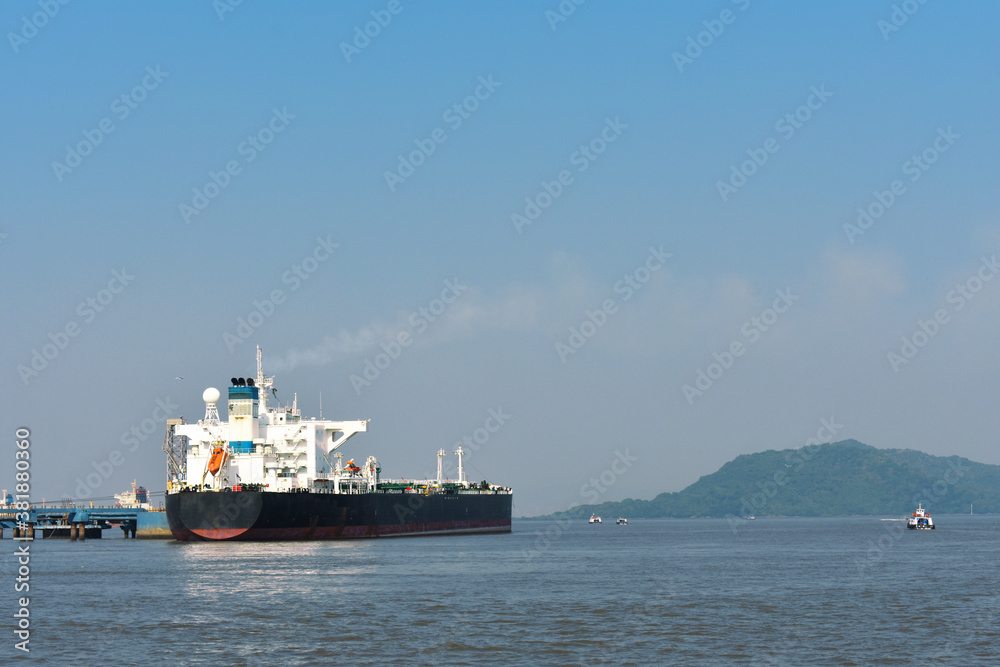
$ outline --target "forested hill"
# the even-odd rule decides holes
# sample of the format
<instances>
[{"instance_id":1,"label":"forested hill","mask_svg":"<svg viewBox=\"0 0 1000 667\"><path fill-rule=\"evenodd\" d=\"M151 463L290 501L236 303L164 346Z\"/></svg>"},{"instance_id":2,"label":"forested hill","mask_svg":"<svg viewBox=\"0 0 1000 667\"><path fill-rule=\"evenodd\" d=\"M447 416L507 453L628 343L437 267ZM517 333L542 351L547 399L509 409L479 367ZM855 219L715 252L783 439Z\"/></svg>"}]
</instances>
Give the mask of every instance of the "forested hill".
<instances>
[{"instance_id":1,"label":"forested hill","mask_svg":"<svg viewBox=\"0 0 1000 667\"><path fill-rule=\"evenodd\" d=\"M662 493L651 500L628 500L575 507L563 514L587 517L593 512L606 518L621 516L630 518L685 517L770 516L901 515L910 513L920 501L933 514L969 513L971 503L976 513L1000 513L1000 466L973 462L961 457L939 457L912 450L882 450L851 440L791 450L770 450L738 457L679 492Z\"/></svg>"}]
</instances>

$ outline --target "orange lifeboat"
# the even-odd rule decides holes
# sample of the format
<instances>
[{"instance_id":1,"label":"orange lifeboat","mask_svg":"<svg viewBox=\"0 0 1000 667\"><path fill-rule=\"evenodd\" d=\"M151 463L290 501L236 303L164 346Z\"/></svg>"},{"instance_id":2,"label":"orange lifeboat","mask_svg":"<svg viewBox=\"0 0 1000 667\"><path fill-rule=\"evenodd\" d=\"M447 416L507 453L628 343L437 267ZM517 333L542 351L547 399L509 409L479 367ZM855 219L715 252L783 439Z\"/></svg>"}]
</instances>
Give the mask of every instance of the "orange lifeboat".
<instances>
[{"instance_id":1,"label":"orange lifeboat","mask_svg":"<svg viewBox=\"0 0 1000 667\"><path fill-rule=\"evenodd\" d=\"M208 472L215 476L225 462L227 455L223 446L215 446L208 464Z\"/></svg>"}]
</instances>

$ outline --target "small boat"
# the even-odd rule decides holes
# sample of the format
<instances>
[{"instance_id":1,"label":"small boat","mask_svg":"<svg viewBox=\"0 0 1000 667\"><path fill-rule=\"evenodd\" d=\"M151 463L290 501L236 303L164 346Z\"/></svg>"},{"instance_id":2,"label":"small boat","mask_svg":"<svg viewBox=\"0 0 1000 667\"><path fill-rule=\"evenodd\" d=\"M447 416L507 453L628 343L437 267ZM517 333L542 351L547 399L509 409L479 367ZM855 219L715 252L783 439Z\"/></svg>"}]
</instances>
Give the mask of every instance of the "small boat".
<instances>
[{"instance_id":1,"label":"small boat","mask_svg":"<svg viewBox=\"0 0 1000 667\"><path fill-rule=\"evenodd\" d=\"M601 517L593 514L592 515L589 520L589 523L594 524L598 524L602 523Z\"/></svg>"},{"instance_id":2,"label":"small boat","mask_svg":"<svg viewBox=\"0 0 1000 667\"><path fill-rule=\"evenodd\" d=\"M755 520L756 518L756 516L754 515L748 515L747 518L747 520Z\"/></svg>"},{"instance_id":3,"label":"small boat","mask_svg":"<svg viewBox=\"0 0 1000 667\"><path fill-rule=\"evenodd\" d=\"M925 530L936 529L930 514L922 507L922 503L918 503L918 507L908 519L907 528L913 530Z\"/></svg>"},{"instance_id":4,"label":"small boat","mask_svg":"<svg viewBox=\"0 0 1000 667\"><path fill-rule=\"evenodd\" d=\"M620 517L617 520L617 525L628 525L628 521L626 518Z\"/></svg>"}]
</instances>

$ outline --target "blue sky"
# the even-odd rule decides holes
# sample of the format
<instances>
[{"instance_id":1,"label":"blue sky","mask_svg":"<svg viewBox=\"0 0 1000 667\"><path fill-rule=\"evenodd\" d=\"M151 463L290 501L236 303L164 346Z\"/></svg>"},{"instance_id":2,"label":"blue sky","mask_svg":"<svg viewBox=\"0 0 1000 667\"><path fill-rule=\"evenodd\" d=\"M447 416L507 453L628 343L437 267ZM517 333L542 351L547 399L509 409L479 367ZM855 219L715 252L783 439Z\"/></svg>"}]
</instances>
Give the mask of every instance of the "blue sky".
<instances>
[{"instance_id":1,"label":"blue sky","mask_svg":"<svg viewBox=\"0 0 1000 667\"><path fill-rule=\"evenodd\" d=\"M0 68L8 95L0 172L0 265L3 271L2 363L8 386L3 431L33 430L33 496L77 496L78 481L120 449L124 460L88 495L111 496L135 478L153 490L165 487L159 399L190 420L203 416L202 390L252 372L258 343L283 399L296 392L306 414L338 418L372 418L368 432L348 445L354 455L376 454L389 475L433 474L436 452L478 432L494 409L511 416L466 458L478 475L516 487L516 514L543 513L592 499L594 483L624 451L637 462L599 488L599 499L642 498L684 487L738 454L804 445L826 418L840 425L834 437L997 463L995 389L999 285L991 259L999 247L995 179L998 44L995 3L585 3L557 22L560 3L313 3L287 7L244 2L225 12L207 1L153 5L5 3L0 9L5 42ZM402 333L412 338L367 386L354 380ZM25 372L52 337L65 343L35 374ZM867 229L850 231L860 208L876 210L893 200ZM151 433L131 452L120 437L145 422ZM251 316L259 323L241 343L225 337ZM547 204L530 224L519 224L527 199ZM447 280L461 286L451 303L438 302ZM631 293L620 287L625 276L649 279ZM375 36L344 55L365 26ZM422 145L411 174L399 165ZM795 297L770 314L779 290ZM699 371L718 376L698 390ZM444 309L432 322L419 309ZM723 198L719 182L739 183ZM277 289L281 303L262 303Z\"/></svg>"}]
</instances>

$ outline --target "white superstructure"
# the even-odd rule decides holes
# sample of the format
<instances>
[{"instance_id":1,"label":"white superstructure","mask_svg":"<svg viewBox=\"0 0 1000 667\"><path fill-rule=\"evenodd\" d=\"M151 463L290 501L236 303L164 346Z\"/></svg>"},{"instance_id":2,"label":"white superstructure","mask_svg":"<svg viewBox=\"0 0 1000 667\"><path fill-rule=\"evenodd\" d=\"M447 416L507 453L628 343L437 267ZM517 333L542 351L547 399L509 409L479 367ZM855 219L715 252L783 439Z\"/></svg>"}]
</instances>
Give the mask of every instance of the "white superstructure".
<instances>
[{"instance_id":1,"label":"white superstructure","mask_svg":"<svg viewBox=\"0 0 1000 667\"><path fill-rule=\"evenodd\" d=\"M117 505L126 508L141 508L149 510L151 507L148 501L148 493L146 489L142 487L137 487L137 480L134 480L129 491L114 495Z\"/></svg>"},{"instance_id":2,"label":"white superstructure","mask_svg":"<svg viewBox=\"0 0 1000 667\"><path fill-rule=\"evenodd\" d=\"M912 512L912 516L908 518L907 529L936 529L932 518L929 512L922 508L922 503L918 503L918 508Z\"/></svg>"},{"instance_id":3,"label":"white superstructure","mask_svg":"<svg viewBox=\"0 0 1000 667\"><path fill-rule=\"evenodd\" d=\"M365 492L375 488L379 471L378 462L371 456L361 465L354 465L352 460L342 467L340 457L332 453L353 436L367 430L367 420L344 421L303 419L295 398L291 406L268 406L267 393L272 387L273 378L264 376L261 361L261 350L257 347L257 378L233 378L227 395L228 421L220 420L217 404L222 394L215 388L206 389L203 396L206 406L205 418L195 423L173 425L174 434L188 439L185 480L176 475L169 486L179 488L185 486L219 489L256 485L267 491L287 491L295 489L336 492Z\"/></svg>"}]
</instances>

